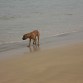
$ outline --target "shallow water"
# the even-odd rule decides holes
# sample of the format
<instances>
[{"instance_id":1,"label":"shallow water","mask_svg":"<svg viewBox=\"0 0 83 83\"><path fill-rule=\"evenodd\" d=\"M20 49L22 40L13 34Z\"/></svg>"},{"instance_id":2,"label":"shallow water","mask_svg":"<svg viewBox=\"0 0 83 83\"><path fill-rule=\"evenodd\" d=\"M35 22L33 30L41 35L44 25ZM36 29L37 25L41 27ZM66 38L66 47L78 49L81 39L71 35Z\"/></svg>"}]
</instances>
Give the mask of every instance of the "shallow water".
<instances>
[{"instance_id":1,"label":"shallow water","mask_svg":"<svg viewBox=\"0 0 83 83\"><path fill-rule=\"evenodd\" d=\"M38 51L48 49L55 48L67 45L71 45L77 43L82 43L83 41L83 31L79 31L79 32L68 33L55 36L48 37L46 38L40 39L40 45L38 46L32 45L29 47L27 47L28 43L27 41L25 42L17 42L11 43L1 44L0 47L0 60L8 59L12 57L20 56L24 56L22 55L27 54L27 57L29 53L33 53Z\"/></svg>"}]
</instances>

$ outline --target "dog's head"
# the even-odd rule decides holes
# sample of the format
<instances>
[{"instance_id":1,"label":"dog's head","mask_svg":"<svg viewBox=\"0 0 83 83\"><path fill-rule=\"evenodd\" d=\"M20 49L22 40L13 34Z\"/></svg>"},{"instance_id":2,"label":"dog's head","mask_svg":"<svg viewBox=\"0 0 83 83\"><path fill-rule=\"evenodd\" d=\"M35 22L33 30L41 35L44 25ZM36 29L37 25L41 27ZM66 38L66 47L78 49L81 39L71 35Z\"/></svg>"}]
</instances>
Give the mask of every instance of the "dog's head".
<instances>
[{"instance_id":1,"label":"dog's head","mask_svg":"<svg viewBox=\"0 0 83 83\"><path fill-rule=\"evenodd\" d=\"M28 34L24 34L22 38L24 40L26 40L28 38Z\"/></svg>"}]
</instances>

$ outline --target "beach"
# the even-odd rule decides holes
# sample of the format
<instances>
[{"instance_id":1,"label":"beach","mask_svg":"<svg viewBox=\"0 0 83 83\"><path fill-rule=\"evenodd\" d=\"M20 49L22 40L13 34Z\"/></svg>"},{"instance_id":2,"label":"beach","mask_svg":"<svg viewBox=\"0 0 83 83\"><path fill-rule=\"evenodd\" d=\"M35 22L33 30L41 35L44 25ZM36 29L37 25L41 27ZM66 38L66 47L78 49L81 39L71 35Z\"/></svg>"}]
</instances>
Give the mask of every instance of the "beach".
<instances>
[{"instance_id":1,"label":"beach","mask_svg":"<svg viewBox=\"0 0 83 83\"><path fill-rule=\"evenodd\" d=\"M34 0L0 0L0 83L83 83L83 10L83 0ZM38 46L33 45L31 41L31 47L27 47L29 43L29 40L22 40L23 35L32 31L37 29L40 33L40 45Z\"/></svg>"},{"instance_id":2,"label":"beach","mask_svg":"<svg viewBox=\"0 0 83 83\"><path fill-rule=\"evenodd\" d=\"M26 53L23 55L19 57L15 57L10 59L7 59L0 61L0 83L56 83L54 82L61 83L82 83L83 81L83 65L82 67L83 63L83 42L78 43L72 44L71 44L63 46L62 46L55 48L47 49L43 50L30 53L26 54Z\"/></svg>"}]
</instances>

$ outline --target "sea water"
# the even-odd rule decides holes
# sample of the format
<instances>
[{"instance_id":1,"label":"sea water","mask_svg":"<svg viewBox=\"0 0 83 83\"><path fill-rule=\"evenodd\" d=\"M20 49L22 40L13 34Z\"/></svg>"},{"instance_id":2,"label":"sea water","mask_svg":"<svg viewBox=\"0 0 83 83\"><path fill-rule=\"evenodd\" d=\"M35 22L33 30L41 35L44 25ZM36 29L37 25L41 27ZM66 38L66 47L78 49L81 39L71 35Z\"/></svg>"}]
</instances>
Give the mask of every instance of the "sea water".
<instances>
[{"instance_id":1,"label":"sea water","mask_svg":"<svg viewBox=\"0 0 83 83\"><path fill-rule=\"evenodd\" d=\"M83 29L83 0L0 0L0 46L2 46L6 44L11 44L12 42L12 46L15 42L23 42L22 37L25 33L27 33L36 29L40 31L41 38L42 40L46 38L56 36L58 35L70 33L70 34L75 32L82 31Z\"/></svg>"}]
</instances>

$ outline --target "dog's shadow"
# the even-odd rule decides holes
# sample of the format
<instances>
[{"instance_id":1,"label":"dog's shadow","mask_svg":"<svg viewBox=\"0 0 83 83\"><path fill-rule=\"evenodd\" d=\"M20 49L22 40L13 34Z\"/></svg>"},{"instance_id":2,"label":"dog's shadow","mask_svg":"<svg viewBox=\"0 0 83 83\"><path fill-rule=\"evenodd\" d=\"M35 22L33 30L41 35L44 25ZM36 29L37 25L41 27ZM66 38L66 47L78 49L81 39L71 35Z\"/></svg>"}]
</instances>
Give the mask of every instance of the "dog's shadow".
<instances>
[{"instance_id":1,"label":"dog's shadow","mask_svg":"<svg viewBox=\"0 0 83 83\"><path fill-rule=\"evenodd\" d=\"M35 52L40 50L40 46L38 45L33 45L28 47L30 52Z\"/></svg>"}]
</instances>

